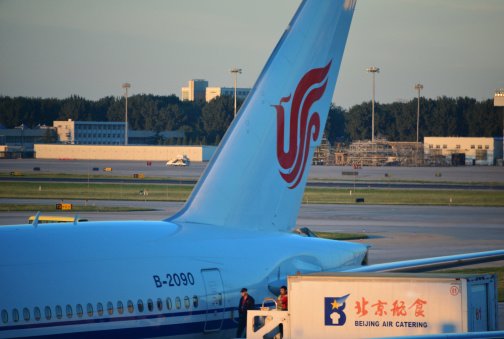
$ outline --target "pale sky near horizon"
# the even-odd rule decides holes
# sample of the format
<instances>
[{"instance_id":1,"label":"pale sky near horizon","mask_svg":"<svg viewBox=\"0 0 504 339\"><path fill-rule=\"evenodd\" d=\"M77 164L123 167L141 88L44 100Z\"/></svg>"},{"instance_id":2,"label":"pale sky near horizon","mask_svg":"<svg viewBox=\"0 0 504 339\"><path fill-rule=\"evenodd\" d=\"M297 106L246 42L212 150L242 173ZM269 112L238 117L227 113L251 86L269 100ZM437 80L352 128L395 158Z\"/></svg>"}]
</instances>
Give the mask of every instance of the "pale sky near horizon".
<instances>
[{"instance_id":1,"label":"pale sky near horizon","mask_svg":"<svg viewBox=\"0 0 504 339\"><path fill-rule=\"evenodd\" d=\"M64 98L74 94L93 100L108 96L121 96L123 82L130 82L129 94L181 95L181 87L186 86L189 80L199 78L209 81L209 86L234 87L234 77L228 73L229 68L243 68L243 73L238 78L238 87L252 87L267 59L299 5L299 0L211 1L197 0L175 1L149 0L143 1L119 0L0 0L0 95L7 96L49 97ZM421 95L430 98L445 95L449 97L467 96L482 100L493 97L495 89L504 87L504 1L498 0L358 0L333 100L336 104L347 108L371 99L372 89L371 75L365 69L374 66L381 68L376 77L376 101L384 103L415 98L417 93L413 87L419 82L425 85Z\"/></svg>"}]
</instances>

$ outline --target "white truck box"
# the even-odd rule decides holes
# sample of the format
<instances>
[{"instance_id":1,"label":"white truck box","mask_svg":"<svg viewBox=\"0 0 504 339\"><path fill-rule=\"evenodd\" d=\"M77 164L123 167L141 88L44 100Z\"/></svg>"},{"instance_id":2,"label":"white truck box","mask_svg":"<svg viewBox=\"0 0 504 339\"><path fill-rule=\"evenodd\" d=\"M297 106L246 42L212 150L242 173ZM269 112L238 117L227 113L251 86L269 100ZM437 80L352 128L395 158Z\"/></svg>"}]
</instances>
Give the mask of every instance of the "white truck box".
<instances>
[{"instance_id":1,"label":"white truck box","mask_svg":"<svg viewBox=\"0 0 504 339\"><path fill-rule=\"evenodd\" d=\"M438 274L346 273L314 273L288 277L288 285L290 338L369 338L491 331L497 330L497 275Z\"/></svg>"}]
</instances>

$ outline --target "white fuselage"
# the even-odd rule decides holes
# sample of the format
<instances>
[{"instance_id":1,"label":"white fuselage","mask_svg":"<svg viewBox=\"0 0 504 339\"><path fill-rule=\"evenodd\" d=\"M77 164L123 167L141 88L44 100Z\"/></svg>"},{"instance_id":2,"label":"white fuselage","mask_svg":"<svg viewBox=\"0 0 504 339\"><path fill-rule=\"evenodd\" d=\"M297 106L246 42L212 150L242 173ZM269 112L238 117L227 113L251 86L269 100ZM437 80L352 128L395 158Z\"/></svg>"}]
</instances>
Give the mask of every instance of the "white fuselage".
<instances>
[{"instance_id":1,"label":"white fuselage","mask_svg":"<svg viewBox=\"0 0 504 339\"><path fill-rule=\"evenodd\" d=\"M281 232L268 232L195 224L175 224L167 222L128 222L96 222L72 224L41 224L36 228L31 225L3 227L0 231L0 239L9 239L9 243L1 240L0 271L1 310L0 337L14 337L61 334L74 337L79 334L86 338L92 335L144 337L198 337L205 333L212 337L229 337L235 334L238 301L241 287L247 287L258 305L267 297L273 295L268 288L269 283L285 279L287 275L303 272L347 269L359 266L367 251L364 245L312 238ZM8 319L4 324L5 311Z\"/></svg>"}]
</instances>

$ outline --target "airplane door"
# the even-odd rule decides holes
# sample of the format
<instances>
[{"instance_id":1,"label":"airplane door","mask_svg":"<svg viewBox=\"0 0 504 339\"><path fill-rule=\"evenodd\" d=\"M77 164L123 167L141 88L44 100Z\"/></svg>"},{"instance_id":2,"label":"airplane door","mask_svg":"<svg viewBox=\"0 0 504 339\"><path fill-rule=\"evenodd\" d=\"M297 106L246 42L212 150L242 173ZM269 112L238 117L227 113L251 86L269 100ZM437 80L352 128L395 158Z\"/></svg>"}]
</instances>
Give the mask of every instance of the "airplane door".
<instances>
[{"instance_id":1,"label":"airplane door","mask_svg":"<svg viewBox=\"0 0 504 339\"><path fill-rule=\"evenodd\" d=\"M224 296L223 285L220 273L218 269L207 269L201 270L206 292L206 319L204 331L207 332L220 331L224 317Z\"/></svg>"}]
</instances>

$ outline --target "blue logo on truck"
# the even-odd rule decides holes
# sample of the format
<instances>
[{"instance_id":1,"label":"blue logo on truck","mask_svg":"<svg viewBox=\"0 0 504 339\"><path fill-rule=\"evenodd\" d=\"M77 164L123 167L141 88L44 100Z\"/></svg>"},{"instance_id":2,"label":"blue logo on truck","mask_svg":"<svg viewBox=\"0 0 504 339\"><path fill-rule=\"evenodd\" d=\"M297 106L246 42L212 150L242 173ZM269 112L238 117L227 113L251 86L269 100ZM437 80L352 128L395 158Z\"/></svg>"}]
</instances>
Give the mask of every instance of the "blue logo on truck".
<instances>
[{"instance_id":1,"label":"blue logo on truck","mask_svg":"<svg viewBox=\"0 0 504 339\"><path fill-rule=\"evenodd\" d=\"M350 293L345 296L341 297L337 297L325 298L325 326L343 326L346 321L346 315L344 311L346 307L346 300Z\"/></svg>"}]
</instances>

